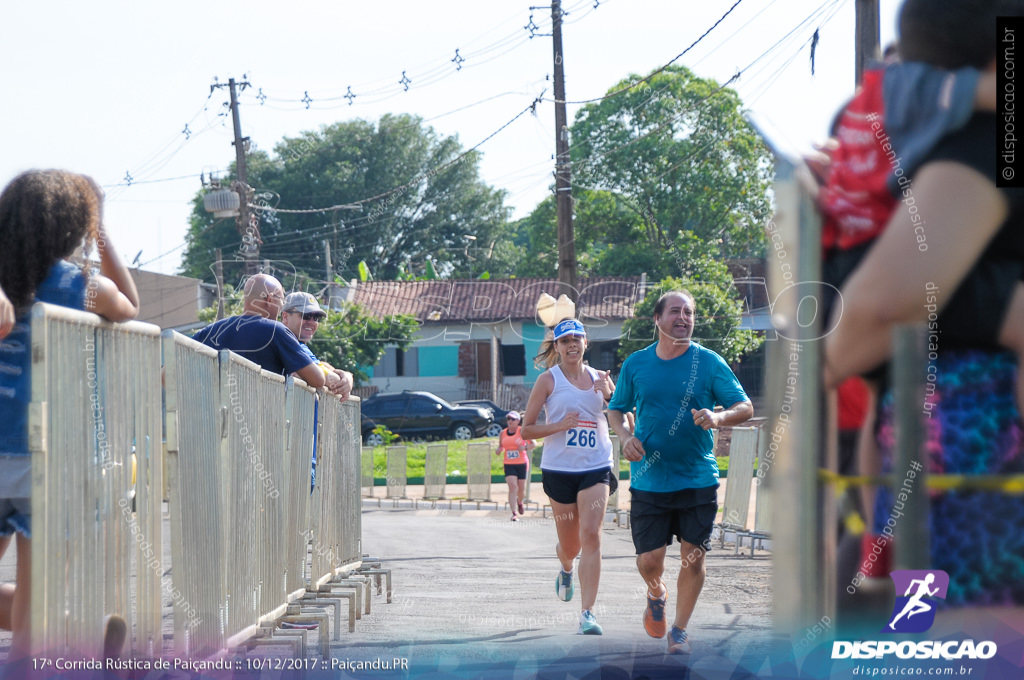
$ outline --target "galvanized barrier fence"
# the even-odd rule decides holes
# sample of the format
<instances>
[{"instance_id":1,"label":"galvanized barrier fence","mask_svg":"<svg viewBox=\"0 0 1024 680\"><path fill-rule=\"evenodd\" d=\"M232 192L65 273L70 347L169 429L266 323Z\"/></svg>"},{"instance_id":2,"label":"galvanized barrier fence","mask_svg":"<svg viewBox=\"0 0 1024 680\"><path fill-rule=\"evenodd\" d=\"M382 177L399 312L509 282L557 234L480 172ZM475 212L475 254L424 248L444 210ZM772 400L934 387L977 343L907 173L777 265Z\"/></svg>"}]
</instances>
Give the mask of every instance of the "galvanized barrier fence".
<instances>
[{"instance_id":1,"label":"galvanized barrier fence","mask_svg":"<svg viewBox=\"0 0 1024 680\"><path fill-rule=\"evenodd\" d=\"M467 445L467 501L491 502L491 462L494 446L488 442L474 442Z\"/></svg>"},{"instance_id":2,"label":"galvanized barrier fence","mask_svg":"<svg viewBox=\"0 0 1024 680\"><path fill-rule=\"evenodd\" d=\"M433 500L440 500L445 498L445 489L447 473L448 443L436 443L427 445L425 457L424 488L424 499Z\"/></svg>"},{"instance_id":3,"label":"galvanized barrier fence","mask_svg":"<svg viewBox=\"0 0 1024 680\"><path fill-rule=\"evenodd\" d=\"M128 623L128 654L157 656L161 651L161 508L163 481L160 410L160 328L137 322L112 324L95 315L40 303L31 310L32 397L29 412L29 444L32 457L32 519L31 648L37 656L101 655L104 616L116 613ZM134 447L136 484L132 485Z\"/></svg>"},{"instance_id":4,"label":"galvanized barrier fence","mask_svg":"<svg viewBox=\"0 0 1024 680\"><path fill-rule=\"evenodd\" d=\"M374 468L373 447L363 446L361 450L361 488L363 497L372 498L374 495L374 480L375 472Z\"/></svg>"},{"instance_id":5,"label":"galvanized barrier fence","mask_svg":"<svg viewBox=\"0 0 1024 680\"><path fill-rule=\"evenodd\" d=\"M300 380L272 374L228 351L217 353L174 332L164 333L166 374L169 474L171 478L172 558L185 596L175 608L175 643L178 654L201 657L248 642L263 629L271 628L300 601L340 570L357 568L361 562L360 463L358 430L359 402L355 399L343 404L334 396L313 391ZM312 486L314 446L316 453L315 482Z\"/></svg>"},{"instance_id":6,"label":"galvanized barrier fence","mask_svg":"<svg viewBox=\"0 0 1024 680\"><path fill-rule=\"evenodd\" d=\"M407 450L405 445L387 446L386 452L387 498L407 499Z\"/></svg>"},{"instance_id":7,"label":"galvanized barrier fence","mask_svg":"<svg viewBox=\"0 0 1024 680\"><path fill-rule=\"evenodd\" d=\"M726 532L743 531L747 529L754 462L757 452L758 427L733 427L731 431L729 462L722 519L718 526L720 533L720 543L724 545Z\"/></svg>"},{"instance_id":8,"label":"galvanized barrier fence","mask_svg":"<svg viewBox=\"0 0 1024 680\"><path fill-rule=\"evenodd\" d=\"M229 499L221 492L227 485L221 446L222 432L231 413L221 408L219 355L216 351L175 332L167 331L163 333L168 486L174 585L181 597L174 600L174 640L176 654L201 656L225 647L228 633L222 619L222 609L227 601L222 552L230 527L227 523Z\"/></svg>"}]
</instances>

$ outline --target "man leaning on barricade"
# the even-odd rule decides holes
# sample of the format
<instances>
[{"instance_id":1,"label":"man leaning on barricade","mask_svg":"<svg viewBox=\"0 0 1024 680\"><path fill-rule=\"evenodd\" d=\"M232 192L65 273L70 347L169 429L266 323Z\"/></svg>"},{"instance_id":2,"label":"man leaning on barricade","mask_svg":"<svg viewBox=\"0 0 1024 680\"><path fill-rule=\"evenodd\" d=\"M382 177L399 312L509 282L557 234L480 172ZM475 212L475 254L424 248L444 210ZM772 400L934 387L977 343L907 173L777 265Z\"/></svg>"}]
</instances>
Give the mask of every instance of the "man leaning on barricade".
<instances>
[{"instance_id":1,"label":"man leaning on barricade","mask_svg":"<svg viewBox=\"0 0 1024 680\"><path fill-rule=\"evenodd\" d=\"M335 368L328 363L319 360L307 345L312 339L327 314L321 307L314 296L306 292L292 292L285 299L281 316L282 323L292 332L299 341L300 348L324 371L327 390L345 400L349 395L353 385L353 375L349 372Z\"/></svg>"},{"instance_id":2,"label":"man leaning on barricade","mask_svg":"<svg viewBox=\"0 0 1024 680\"><path fill-rule=\"evenodd\" d=\"M284 375L295 374L313 388L323 387L326 383L325 374L310 353L303 351L297 338L286 326L276 320L281 310L285 298L283 286L275 277L265 274L257 274L249 279L244 285L244 306L242 314L217 321L197 332L192 338L215 349L228 349L272 372Z\"/></svg>"}]
</instances>

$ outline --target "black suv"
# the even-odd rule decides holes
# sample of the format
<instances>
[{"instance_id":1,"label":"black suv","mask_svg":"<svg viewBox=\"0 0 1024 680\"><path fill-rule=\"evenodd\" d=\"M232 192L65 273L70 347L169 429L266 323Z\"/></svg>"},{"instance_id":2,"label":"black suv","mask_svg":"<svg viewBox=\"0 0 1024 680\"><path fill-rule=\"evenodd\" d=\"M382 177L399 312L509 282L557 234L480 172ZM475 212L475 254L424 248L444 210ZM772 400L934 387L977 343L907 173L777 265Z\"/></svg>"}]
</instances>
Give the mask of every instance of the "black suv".
<instances>
[{"instance_id":1,"label":"black suv","mask_svg":"<svg viewBox=\"0 0 1024 680\"><path fill-rule=\"evenodd\" d=\"M492 422L491 414L483 408L454 406L433 393L406 391L401 393L375 394L362 403L363 415L406 439L437 437L464 440L484 436ZM366 445L376 445L382 443L377 435L371 434L365 438Z\"/></svg>"},{"instance_id":2,"label":"black suv","mask_svg":"<svg viewBox=\"0 0 1024 680\"><path fill-rule=\"evenodd\" d=\"M507 415L510 411L500 407L492 401L484 399L485 400L461 400L455 403L460 406L470 406L482 408L491 412L493 420L486 433L490 437L497 437L503 429L507 427Z\"/></svg>"}]
</instances>

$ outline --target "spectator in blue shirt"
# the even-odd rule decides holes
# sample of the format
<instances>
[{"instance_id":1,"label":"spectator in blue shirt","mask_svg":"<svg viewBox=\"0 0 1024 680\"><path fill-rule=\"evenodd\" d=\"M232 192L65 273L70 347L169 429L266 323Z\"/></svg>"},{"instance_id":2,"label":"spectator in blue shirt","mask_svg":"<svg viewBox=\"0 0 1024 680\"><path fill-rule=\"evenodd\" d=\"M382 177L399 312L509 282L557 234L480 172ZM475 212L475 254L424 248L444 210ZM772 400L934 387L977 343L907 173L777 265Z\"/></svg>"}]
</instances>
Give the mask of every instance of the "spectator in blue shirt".
<instances>
[{"instance_id":1,"label":"spectator in blue shirt","mask_svg":"<svg viewBox=\"0 0 1024 680\"><path fill-rule=\"evenodd\" d=\"M215 349L228 349L272 372L287 375L294 373L312 387L317 388L325 386L325 373L308 354L302 351L299 341L289 329L276 320L280 312L285 297L283 287L275 277L265 274L257 274L250 278L244 286L244 305L243 314L219 320L197 332L194 339Z\"/></svg>"}]
</instances>

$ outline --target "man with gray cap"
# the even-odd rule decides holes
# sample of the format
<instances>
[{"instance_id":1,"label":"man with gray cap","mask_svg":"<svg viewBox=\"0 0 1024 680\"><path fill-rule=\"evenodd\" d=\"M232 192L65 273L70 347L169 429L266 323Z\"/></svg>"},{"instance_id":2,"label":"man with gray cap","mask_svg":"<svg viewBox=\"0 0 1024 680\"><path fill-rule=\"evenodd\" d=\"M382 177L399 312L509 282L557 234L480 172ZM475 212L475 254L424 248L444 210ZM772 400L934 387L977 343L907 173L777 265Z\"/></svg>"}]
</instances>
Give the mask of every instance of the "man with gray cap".
<instances>
[{"instance_id":1,"label":"man with gray cap","mask_svg":"<svg viewBox=\"0 0 1024 680\"><path fill-rule=\"evenodd\" d=\"M338 369L323 361L319 361L306 344L312 339L318 328L320 323L327 315L313 295L305 292L292 292L285 299L281 316L282 322L295 336L299 340L300 348L324 371L327 389L344 400L349 396L353 385L353 375L349 372Z\"/></svg>"}]
</instances>

